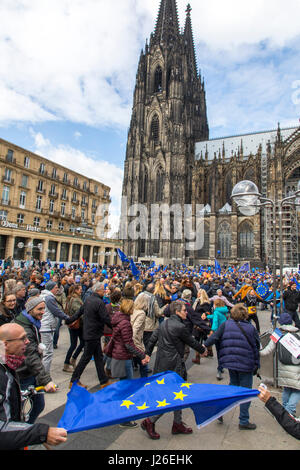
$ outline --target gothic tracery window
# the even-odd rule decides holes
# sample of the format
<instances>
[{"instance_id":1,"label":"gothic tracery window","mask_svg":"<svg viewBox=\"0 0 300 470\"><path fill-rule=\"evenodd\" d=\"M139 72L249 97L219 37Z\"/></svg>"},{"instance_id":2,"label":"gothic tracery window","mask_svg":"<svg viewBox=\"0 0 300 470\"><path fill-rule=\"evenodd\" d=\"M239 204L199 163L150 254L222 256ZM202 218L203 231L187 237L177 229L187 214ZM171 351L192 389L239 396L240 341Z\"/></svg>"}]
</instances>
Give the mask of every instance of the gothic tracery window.
<instances>
[{"instance_id":1,"label":"gothic tracery window","mask_svg":"<svg viewBox=\"0 0 300 470\"><path fill-rule=\"evenodd\" d=\"M158 143L159 139L159 119L157 115L155 115L152 120L151 124L150 137L153 142Z\"/></svg>"},{"instance_id":2,"label":"gothic tracery window","mask_svg":"<svg viewBox=\"0 0 300 470\"><path fill-rule=\"evenodd\" d=\"M231 227L229 223L227 222L222 222L219 227L218 230L218 251L220 251L220 257L223 258L230 258L231 256Z\"/></svg>"},{"instance_id":3,"label":"gothic tracery window","mask_svg":"<svg viewBox=\"0 0 300 470\"><path fill-rule=\"evenodd\" d=\"M160 93L162 90L162 80L163 76L161 67L159 66L158 66L155 71L154 78L154 93Z\"/></svg>"},{"instance_id":4,"label":"gothic tracery window","mask_svg":"<svg viewBox=\"0 0 300 470\"><path fill-rule=\"evenodd\" d=\"M161 202L163 199L164 180L163 170L161 169L160 169L157 174L156 181L156 200L157 202Z\"/></svg>"},{"instance_id":5,"label":"gothic tracery window","mask_svg":"<svg viewBox=\"0 0 300 470\"><path fill-rule=\"evenodd\" d=\"M238 240L238 257L244 259L254 258L254 234L253 229L251 224L247 222L244 222L241 227L239 231Z\"/></svg>"}]
</instances>

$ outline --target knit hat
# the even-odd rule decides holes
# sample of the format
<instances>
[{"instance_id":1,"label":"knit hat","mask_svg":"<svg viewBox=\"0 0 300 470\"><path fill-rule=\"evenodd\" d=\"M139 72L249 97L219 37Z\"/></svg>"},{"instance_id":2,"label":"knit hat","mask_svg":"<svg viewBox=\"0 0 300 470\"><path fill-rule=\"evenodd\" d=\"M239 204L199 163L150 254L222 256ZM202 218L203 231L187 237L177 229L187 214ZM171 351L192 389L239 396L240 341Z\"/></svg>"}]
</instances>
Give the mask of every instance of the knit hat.
<instances>
[{"instance_id":1,"label":"knit hat","mask_svg":"<svg viewBox=\"0 0 300 470\"><path fill-rule=\"evenodd\" d=\"M32 310L38 305L44 301L43 297L39 296L37 297L33 297L28 300L25 305L25 308L28 313Z\"/></svg>"},{"instance_id":2,"label":"knit hat","mask_svg":"<svg viewBox=\"0 0 300 470\"><path fill-rule=\"evenodd\" d=\"M49 291L51 291L57 284L57 283L51 280L47 282L45 286L45 289Z\"/></svg>"},{"instance_id":3,"label":"knit hat","mask_svg":"<svg viewBox=\"0 0 300 470\"><path fill-rule=\"evenodd\" d=\"M293 321L291 316L287 313L282 313L279 318L278 321L280 324L281 325L292 325Z\"/></svg>"},{"instance_id":4,"label":"knit hat","mask_svg":"<svg viewBox=\"0 0 300 470\"><path fill-rule=\"evenodd\" d=\"M28 291L28 295L29 299L31 297L35 297L40 295L40 293L39 289L35 288L31 289Z\"/></svg>"}]
</instances>

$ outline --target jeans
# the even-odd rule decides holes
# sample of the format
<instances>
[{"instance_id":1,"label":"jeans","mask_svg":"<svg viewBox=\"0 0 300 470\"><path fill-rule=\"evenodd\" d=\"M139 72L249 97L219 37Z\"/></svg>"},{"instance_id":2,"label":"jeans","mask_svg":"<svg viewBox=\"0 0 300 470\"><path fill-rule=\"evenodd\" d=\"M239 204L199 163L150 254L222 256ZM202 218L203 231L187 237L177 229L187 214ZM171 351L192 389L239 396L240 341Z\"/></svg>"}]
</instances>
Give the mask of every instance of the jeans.
<instances>
[{"instance_id":1,"label":"jeans","mask_svg":"<svg viewBox=\"0 0 300 470\"><path fill-rule=\"evenodd\" d=\"M59 337L59 334L60 328L62 324L62 319L59 318L57 324L54 334L53 339L53 345L56 346L57 346Z\"/></svg>"},{"instance_id":2,"label":"jeans","mask_svg":"<svg viewBox=\"0 0 300 470\"><path fill-rule=\"evenodd\" d=\"M242 372L231 370L229 370L230 380L230 386L238 386L247 388L252 389L253 381L253 376L252 372ZM249 423L249 409L252 402L248 402L240 405L240 413L239 418L241 426Z\"/></svg>"},{"instance_id":3,"label":"jeans","mask_svg":"<svg viewBox=\"0 0 300 470\"><path fill-rule=\"evenodd\" d=\"M51 332L41 332L41 339L42 343L46 346L46 349L43 356L43 364L45 369L48 374L50 374L51 365L53 356L53 351L54 351L53 347L53 343L54 331L49 331Z\"/></svg>"},{"instance_id":4,"label":"jeans","mask_svg":"<svg viewBox=\"0 0 300 470\"><path fill-rule=\"evenodd\" d=\"M34 424L36 420L41 413L44 409L45 407L45 403L44 394L40 393L36 395L35 395L31 398L32 404L32 408L29 415L29 419L28 424ZM27 391L28 387L32 385L36 388L36 381L35 377L30 377L19 381L21 382L20 383L20 387L22 391Z\"/></svg>"},{"instance_id":5,"label":"jeans","mask_svg":"<svg viewBox=\"0 0 300 470\"><path fill-rule=\"evenodd\" d=\"M70 364L70 360L73 355L73 359L78 359L77 358L83 349L84 347L84 341L82 335L83 333L82 328L78 328L80 329L69 329L70 339L70 347L68 351L67 352L65 360L65 364ZM78 338L80 342L78 346L77 348L77 346Z\"/></svg>"},{"instance_id":6,"label":"jeans","mask_svg":"<svg viewBox=\"0 0 300 470\"><path fill-rule=\"evenodd\" d=\"M133 378L133 370L132 359L128 359L127 361L126 359L125 367L126 373L126 377L123 377L119 379L121 380L132 380Z\"/></svg>"},{"instance_id":7,"label":"jeans","mask_svg":"<svg viewBox=\"0 0 300 470\"><path fill-rule=\"evenodd\" d=\"M283 406L289 414L290 414L295 417L296 415L296 411L297 405L300 400L300 390L291 388L289 387L284 387L283 389L282 398L282 402Z\"/></svg>"},{"instance_id":8,"label":"jeans","mask_svg":"<svg viewBox=\"0 0 300 470\"><path fill-rule=\"evenodd\" d=\"M81 376L89 362L91 361L92 357L94 357L95 366L100 384L104 384L109 380L105 373L104 368L103 355L101 345L100 338L95 340L89 340L85 341L84 346L84 350L80 360L74 371L72 375L71 382L79 381Z\"/></svg>"}]
</instances>

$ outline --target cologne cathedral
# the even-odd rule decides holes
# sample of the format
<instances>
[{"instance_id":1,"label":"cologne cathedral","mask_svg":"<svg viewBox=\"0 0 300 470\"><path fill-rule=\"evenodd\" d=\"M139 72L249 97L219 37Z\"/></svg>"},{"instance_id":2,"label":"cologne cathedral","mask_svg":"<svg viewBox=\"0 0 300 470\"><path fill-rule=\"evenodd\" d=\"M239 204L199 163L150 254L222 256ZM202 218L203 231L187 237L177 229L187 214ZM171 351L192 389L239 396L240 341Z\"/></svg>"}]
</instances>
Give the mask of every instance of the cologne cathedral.
<instances>
[{"instance_id":1,"label":"cologne cathedral","mask_svg":"<svg viewBox=\"0 0 300 470\"><path fill-rule=\"evenodd\" d=\"M298 188L300 177L300 128L280 129L279 123L275 130L264 132L251 131L248 135L232 136L216 139L209 139L205 85L197 64L192 28L191 5L187 5L184 29L180 29L176 0L161 0L155 28L141 53L138 66L124 168L123 197L127 206L122 208L121 225L127 228L133 224L140 229L140 237L133 237L123 230L124 250L127 256L132 257L137 261L155 260L162 264L212 264L216 258L224 265L250 263L252 267L272 265L274 240L279 251L279 228L272 224L271 209L262 207L257 214L250 216L242 214L231 198L232 189L239 181L250 180L256 184L262 196L278 200L289 195ZM192 207L191 226L197 234L196 215L197 207L201 207L202 244L196 249L189 249L189 235L185 229L180 237L175 229L174 212L170 211L169 236L163 236L160 217L153 230L152 206L163 207ZM282 220L282 245L284 266L297 266L299 262L298 209L292 204L284 206ZM145 207L147 216L140 220L139 207Z\"/></svg>"}]
</instances>

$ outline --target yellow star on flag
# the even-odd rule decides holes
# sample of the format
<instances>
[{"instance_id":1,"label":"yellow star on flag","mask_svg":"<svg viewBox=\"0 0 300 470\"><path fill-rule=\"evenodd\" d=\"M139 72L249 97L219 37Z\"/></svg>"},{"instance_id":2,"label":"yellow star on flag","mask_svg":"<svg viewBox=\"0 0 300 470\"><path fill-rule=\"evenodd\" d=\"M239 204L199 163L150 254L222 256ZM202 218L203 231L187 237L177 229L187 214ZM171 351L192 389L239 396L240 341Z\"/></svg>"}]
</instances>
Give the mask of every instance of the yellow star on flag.
<instances>
[{"instance_id":1,"label":"yellow star on flag","mask_svg":"<svg viewBox=\"0 0 300 470\"><path fill-rule=\"evenodd\" d=\"M183 393L182 389L179 393L175 392L172 392L176 395L175 396L174 400L178 400L178 399L183 401L184 397L189 396L184 394Z\"/></svg>"},{"instance_id":2,"label":"yellow star on flag","mask_svg":"<svg viewBox=\"0 0 300 470\"><path fill-rule=\"evenodd\" d=\"M124 407L122 406L127 407L128 410L130 406L135 404L133 403L129 400L124 400L122 404L119 406Z\"/></svg>"},{"instance_id":3,"label":"yellow star on flag","mask_svg":"<svg viewBox=\"0 0 300 470\"><path fill-rule=\"evenodd\" d=\"M157 408L162 407L164 407L170 405L169 403L166 403L166 399L163 400L165 401L157 401L158 405Z\"/></svg>"},{"instance_id":4,"label":"yellow star on flag","mask_svg":"<svg viewBox=\"0 0 300 470\"><path fill-rule=\"evenodd\" d=\"M191 383L184 383L180 386L182 387L180 388L187 387L189 390L190 386L194 385Z\"/></svg>"},{"instance_id":5,"label":"yellow star on flag","mask_svg":"<svg viewBox=\"0 0 300 470\"><path fill-rule=\"evenodd\" d=\"M164 379L165 381L164 377L162 380L158 380L156 381L158 385L159 384L165 384Z\"/></svg>"},{"instance_id":6,"label":"yellow star on flag","mask_svg":"<svg viewBox=\"0 0 300 470\"><path fill-rule=\"evenodd\" d=\"M146 402L141 406L137 406L137 409L140 410L144 410L149 408L149 406L146 406Z\"/></svg>"},{"instance_id":7,"label":"yellow star on flag","mask_svg":"<svg viewBox=\"0 0 300 470\"><path fill-rule=\"evenodd\" d=\"M151 383L147 383L143 386L145 387L151 385Z\"/></svg>"}]
</instances>

